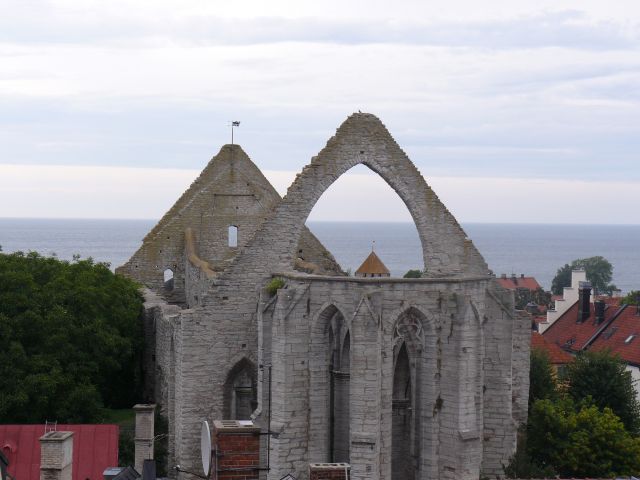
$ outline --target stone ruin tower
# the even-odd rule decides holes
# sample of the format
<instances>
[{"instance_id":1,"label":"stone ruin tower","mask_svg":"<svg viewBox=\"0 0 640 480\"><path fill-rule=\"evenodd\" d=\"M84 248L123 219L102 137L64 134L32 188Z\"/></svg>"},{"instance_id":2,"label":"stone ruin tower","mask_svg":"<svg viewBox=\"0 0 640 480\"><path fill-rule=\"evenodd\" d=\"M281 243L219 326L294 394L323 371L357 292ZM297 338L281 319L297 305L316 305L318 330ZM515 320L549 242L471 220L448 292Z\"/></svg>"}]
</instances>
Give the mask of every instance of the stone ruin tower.
<instances>
[{"instance_id":1,"label":"stone ruin tower","mask_svg":"<svg viewBox=\"0 0 640 480\"><path fill-rule=\"evenodd\" d=\"M500 288L479 252L378 118L366 113L351 114L325 146L299 174L282 199L238 145L225 145L188 189L145 238L141 247L119 271L145 285L145 313L147 400L158 402L169 423L169 463L200 472L200 422L251 418L262 430L260 464L270 470L260 472L261 479L276 480L288 474L307 480L310 462L349 462L352 478L359 480L477 479L482 475L502 476L502 465L515 450L517 425L527 419L529 328L527 320L514 312L512 294ZM416 225L422 245L425 273L418 279L347 277L333 257L304 225L308 215L324 191L347 170L362 163L381 176L404 201Z\"/></svg>"}]
</instances>

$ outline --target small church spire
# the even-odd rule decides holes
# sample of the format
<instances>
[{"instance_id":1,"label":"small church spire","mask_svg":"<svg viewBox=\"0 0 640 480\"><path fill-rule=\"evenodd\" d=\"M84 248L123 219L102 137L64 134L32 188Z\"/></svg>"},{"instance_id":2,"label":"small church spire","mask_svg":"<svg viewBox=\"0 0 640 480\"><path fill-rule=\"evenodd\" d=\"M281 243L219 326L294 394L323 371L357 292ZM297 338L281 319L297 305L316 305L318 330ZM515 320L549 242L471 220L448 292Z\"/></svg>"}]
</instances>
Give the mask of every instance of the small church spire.
<instances>
[{"instance_id":1,"label":"small church spire","mask_svg":"<svg viewBox=\"0 0 640 480\"><path fill-rule=\"evenodd\" d=\"M374 251L375 241L372 244L372 251L362 264L356 271L355 276L360 277L390 277L390 272Z\"/></svg>"}]
</instances>

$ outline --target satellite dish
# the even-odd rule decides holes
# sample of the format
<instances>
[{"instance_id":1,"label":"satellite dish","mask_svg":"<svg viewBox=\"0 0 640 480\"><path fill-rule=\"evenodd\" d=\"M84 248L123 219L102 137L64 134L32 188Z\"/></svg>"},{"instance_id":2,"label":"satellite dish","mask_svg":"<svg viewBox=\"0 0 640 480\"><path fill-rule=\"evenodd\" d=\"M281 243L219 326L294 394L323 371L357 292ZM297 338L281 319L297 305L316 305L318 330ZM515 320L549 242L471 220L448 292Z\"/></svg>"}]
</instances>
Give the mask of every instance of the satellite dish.
<instances>
[{"instance_id":1,"label":"satellite dish","mask_svg":"<svg viewBox=\"0 0 640 480\"><path fill-rule=\"evenodd\" d=\"M202 464L205 477L209 478L210 473L212 452L211 439L211 434L208 422L205 419L202 423L201 432L201 452Z\"/></svg>"}]
</instances>

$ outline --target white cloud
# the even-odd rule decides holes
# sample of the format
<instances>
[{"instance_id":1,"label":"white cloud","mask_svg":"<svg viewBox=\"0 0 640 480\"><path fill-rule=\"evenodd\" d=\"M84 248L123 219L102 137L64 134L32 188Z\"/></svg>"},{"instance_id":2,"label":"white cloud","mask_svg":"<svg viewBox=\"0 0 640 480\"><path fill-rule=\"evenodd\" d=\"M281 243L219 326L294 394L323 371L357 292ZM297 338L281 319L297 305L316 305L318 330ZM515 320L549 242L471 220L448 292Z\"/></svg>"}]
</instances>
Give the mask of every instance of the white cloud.
<instances>
[{"instance_id":1,"label":"white cloud","mask_svg":"<svg viewBox=\"0 0 640 480\"><path fill-rule=\"evenodd\" d=\"M210 147L227 141L229 119L244 121L238 138L257 163L270 170L295 170L321 148L333 130L351 112L359 110L377 113L413 160L429 173L437 176L540 177L592 180L640 180L637 158L640 134L640 2L587 0L490 1L452 0L446 2L402 1L256 1L216 2L160 0L55 0L45 1L5 0L0 28L0 162L16 164L59 164L197 168L210 154Z\"/></svg>"},{"instance_id":2,"label":"white cloud","mask_svg":"<svg viewBox=\"0 0 640 480\"><path fill-rule=\"evenodd\" d=\"M0 217L71 218L160 218L199 174L197 170L151 169L124 167L93 167L0 165ZM637 182L593 182L541 179L429 176L427 181L454 215L462 222L549 223L640 223L640 214L634 206L640 204L640 189ZM410 215L401 200L381 178L368 172L367 167L357 167L342 177L323 195L309 217L316 221L411 221ZM265 175L282 195L295 176L295 171L266 171Z\"/></svg>"}]
</instances>

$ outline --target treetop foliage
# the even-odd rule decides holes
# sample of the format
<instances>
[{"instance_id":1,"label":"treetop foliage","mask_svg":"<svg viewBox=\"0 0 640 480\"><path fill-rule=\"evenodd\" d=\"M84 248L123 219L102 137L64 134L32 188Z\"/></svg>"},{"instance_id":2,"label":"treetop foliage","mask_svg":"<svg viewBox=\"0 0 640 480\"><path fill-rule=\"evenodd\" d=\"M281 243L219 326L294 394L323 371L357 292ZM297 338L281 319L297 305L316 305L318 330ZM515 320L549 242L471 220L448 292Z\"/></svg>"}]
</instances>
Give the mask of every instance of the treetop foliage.
<instances>
[{"instance_id":1,"label":"treetop foliage","mask_svg":"<svg viewBox=\"0 0 640 480\"><path fill-rule=\"evenodd\" d=\"M418 269L409 269L403 276L403 278L421 278L422 276L422 271Z\"/></svg>"},{"instance_id":2,"label":"treetop foliage","mask_svg":"<svg viewBox=\"0 0 640 480\"><path fill-rule=\"evenodd\" d=\"M626 365L618 357L611 355L609 351L587 351L579 353L573 363L568 366L567 374L568 386L567 393L576 401L590 397L595 405L601 409L608 407L618 416L628 431L636 435L640 433L640 408L630 372L626 370Z\"/></svg>"},{"instance_id":3,"label":"treetop foliage","mask_svg":"<svg viewBox=\"0 0 640 480\"><path fill-rule=\"evenodd\" d=\"M640 304L640 291L634 290L629 292L626 296L622 298L621 303L621 304L632 305L636 305Z\"/></svg>"},{"instance_id":4,"label":"treetop foliage","mask_svg":"<svg viewBox=\"0 0 640 480\"><path fill-rule=\"evenodd\" d=\"M532 348L531 355L529 413L527 426L520 431L517 450L505 467L507 478L552 478L556 476L578 478L608 478L640 474L640 438L637 434L637 426L640 415L630 375L622 362L607 351L581 353L570 366L561 384L555 383L555 377L545 353Z\"/></svg>"},{"instance_id":5,"label":"treetop foliage","mask_svg":"<svg viewBox=\"0 0 640 480\"><path fill-rule=\"evenodd\" d=\"M573 260L570 264L566 264L559 268L553 280L551 289L553 294L559 295L563 293L563 288L571 286L571 270L584 269L585 271L587 280L591 282L594 289L599 293L604 293L611 294L612 290L616 290L616 286L611 283L613 267L609 261L601 256L596 256L592 257Z\"/></svg>"},{"instance_id":6,"label":"treetop foliage","mask_svg":"<svg viewBox=\"0 0 640 480\"><path fill-rule=\"evenodd\" d=\"M555 399L557 396L557 387L554 372L548 356L545 350L536 348L532 348L530 358L530 377L529 400L529 409L537 399Z\"/></svg>"},{"instance_id":7,"label":"treetop foliage","mask_svg":"<svg viewBox=\"0 0 640 480\"><path fill-rule=\"evenodd\" d=\"M536 459L542 466L551 466L561 476L582 478L591 477L611 478L617 475L634 475L640 473L640 438L634 438L625 429L623 424L610 408L606 407L601 410L595 405L586 401L576 404L570 397L554 402L547 399L535 401L530 411L528 439L528 449L532 458Z\"/></svg>"},{"instance_id":8,"label":"treetop foliage","mask_svg":"<svg viewBox=\"0 0 640 480\"><path fill-rule=\"evenodd\" d=\"M138 400L141 389L140 359L143 343L141 317L143 300L135 283L110 271L107 264L95 263L90 259L71 262L41 256L34 252L0 254L0 341L4 348L0 352L0 423L36 423L52 420L63 422L94 422L100 420L102 407L129 408Z\"/></svg>"}]
</instances>

